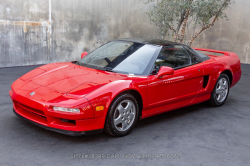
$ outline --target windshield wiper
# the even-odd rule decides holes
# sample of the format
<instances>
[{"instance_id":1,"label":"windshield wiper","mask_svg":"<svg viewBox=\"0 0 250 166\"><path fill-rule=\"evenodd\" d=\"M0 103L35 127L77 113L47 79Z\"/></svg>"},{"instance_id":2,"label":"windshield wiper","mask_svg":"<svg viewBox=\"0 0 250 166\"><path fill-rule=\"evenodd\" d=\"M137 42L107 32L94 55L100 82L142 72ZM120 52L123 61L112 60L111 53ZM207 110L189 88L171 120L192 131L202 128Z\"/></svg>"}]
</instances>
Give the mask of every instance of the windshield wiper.
<instances>
[{"instance_id":1,"label":"windshield wiper","mask_svg":"<svg viewBox=\"0 0 250 166\"><path fill-rule=\"evenodd\" d=\"M78 65L81 66L79 62L77 61L74 63Z\"/></svg>"},{"instance_id":2,"label":"windshield wiper","mask_svg":"<svg viewBox=\"0 0 250 166\"><path fill-rule=\"evenodd\" d=\"M104 58L104 61L105 59L109 66L112 62L107 58Z\"/></svg>"}]
</instances>

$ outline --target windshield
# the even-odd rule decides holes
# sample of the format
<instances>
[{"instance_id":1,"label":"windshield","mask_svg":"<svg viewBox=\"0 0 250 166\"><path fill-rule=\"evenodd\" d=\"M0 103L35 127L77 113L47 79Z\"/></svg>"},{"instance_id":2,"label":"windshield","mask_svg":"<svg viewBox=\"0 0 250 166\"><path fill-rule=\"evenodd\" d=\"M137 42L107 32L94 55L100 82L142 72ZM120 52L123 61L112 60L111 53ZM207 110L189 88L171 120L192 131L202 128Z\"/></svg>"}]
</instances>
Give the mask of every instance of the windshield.
<instances>
[{"instance_id":1,"label":"windshield","mask_svg":"<svg viewBox=\"0 0 250 166\"><path fill-rule=\"evenodd\" d=\"M157 48L156 46L149 45L138 43L127 41L113 41L111 42L106 44L97 49L90 53L79 61L78 62L79 65L97 69L104 70L121 73L140 75L146 74L148 68L149 68L152 57L153 58Z\"/></svg>"}]
</instances>

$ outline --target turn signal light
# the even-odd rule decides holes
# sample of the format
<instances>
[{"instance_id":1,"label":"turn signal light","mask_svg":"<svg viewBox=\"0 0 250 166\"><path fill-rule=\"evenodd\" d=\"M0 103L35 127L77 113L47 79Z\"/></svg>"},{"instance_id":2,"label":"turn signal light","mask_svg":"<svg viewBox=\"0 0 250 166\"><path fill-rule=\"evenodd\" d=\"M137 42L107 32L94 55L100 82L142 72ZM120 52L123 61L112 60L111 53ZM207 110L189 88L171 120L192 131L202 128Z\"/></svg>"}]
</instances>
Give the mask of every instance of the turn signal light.
<instances>
[{"instance_id":1,"label":"turn signal light","mask_svg":"<svg viewBox=\"0 0 250 166\"><path fill-rule=\"evenodd\" d=\"M96 111L100 111L104 110L104 106L97 106L96 109Z\"/></svg>"}]
</instances>

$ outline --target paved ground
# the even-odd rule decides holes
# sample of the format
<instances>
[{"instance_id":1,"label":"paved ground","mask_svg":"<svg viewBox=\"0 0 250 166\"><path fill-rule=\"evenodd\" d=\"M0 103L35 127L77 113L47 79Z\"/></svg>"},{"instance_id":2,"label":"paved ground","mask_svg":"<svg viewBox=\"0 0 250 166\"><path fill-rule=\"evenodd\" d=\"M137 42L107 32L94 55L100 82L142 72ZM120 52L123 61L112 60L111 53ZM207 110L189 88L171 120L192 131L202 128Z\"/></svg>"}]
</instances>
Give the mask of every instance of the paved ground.
<instances>
[{"instance_id":1,"label":"paved ground","mask_svg":"<svg viewBox=\"0 0 250 166\"><path fill-rule=\"evenodd\" d=\"M140 121L130 135L120 138L113 138L105 134L76 137L71 137L48 131L33 125L15 116L12 110L12 103L8 96L8 92L12 82L25 73L37 67L38 66L7 68L0 69L0 166L11 165L17 166L56 165L60 166L69 165L131 165L175 165L179 166L183 165L188 166L232 166L230 165L240 166L249 165L250 161L250 65L242 65L243 74L241 80L236 86L231 89L228 100L225 105L219 108L215 108L202 104L192 106L174 111ZM105 158L110 157L111 153L123 159L90 159L79 158L81 154L103 154ZM169 158L159 159L149 159L145 154L150 154L159 156L159 154L169 155ZM129 154L133 154L143 159L125 159ZM175 157L169 154L177 154Z\"/></svg>"}]
</instances>

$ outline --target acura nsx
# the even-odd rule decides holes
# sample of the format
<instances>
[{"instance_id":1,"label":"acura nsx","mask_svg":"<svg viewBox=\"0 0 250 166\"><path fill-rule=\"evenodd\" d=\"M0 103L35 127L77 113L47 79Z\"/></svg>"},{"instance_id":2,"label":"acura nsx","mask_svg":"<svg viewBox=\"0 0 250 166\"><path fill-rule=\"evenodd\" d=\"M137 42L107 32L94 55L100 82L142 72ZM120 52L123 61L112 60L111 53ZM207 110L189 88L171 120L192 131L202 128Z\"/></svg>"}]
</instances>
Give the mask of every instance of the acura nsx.
<instances>
[{"instance_id":1,"label":"acura nsx","mask_svg":"<svg viewBox=\"0 0 250 166\"><path fill-rule=\"evenodd\" d=\"M105 132L113 136L123 136L129 133L133 128L138 120L162 113L195 104L207 101L214 106L221 106L226 102L230 88L234 86L241 78L241 63L236 53L198 48L192 48L186 45L163 40L149 39L121 39L112 41L104 45L89 53L84 52L79 61L69 62L52 63L39 67L20 77L13 83L9 92L11 98L13 102L13 110L16 115L28 121L46 129L73 136ZM220 55L212 55L215 53Z\"/></svg>"}]
</instances>

